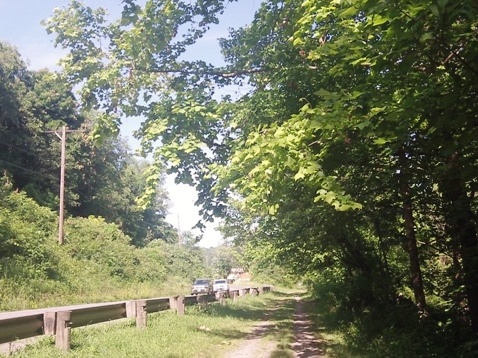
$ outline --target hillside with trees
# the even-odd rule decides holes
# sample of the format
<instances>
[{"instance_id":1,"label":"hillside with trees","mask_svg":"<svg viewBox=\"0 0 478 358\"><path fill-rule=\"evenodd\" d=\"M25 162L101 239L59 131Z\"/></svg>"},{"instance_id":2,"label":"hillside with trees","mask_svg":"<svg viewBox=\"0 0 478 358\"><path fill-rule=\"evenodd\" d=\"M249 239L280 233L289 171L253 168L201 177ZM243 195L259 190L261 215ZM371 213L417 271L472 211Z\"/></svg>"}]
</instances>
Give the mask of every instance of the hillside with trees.
<instances>
[{"instance_id":1,"label":"hillside with trees","mask_svg":"<svg viewBox=\"0 0 478 358\"><path fill-rule=\"evenodd\" d=\"M146 220L147 214L157 214L162 203L156 189L163 171L176 174L178 181L196 187L204 220L223 217L223 233L251 267L293 281L301 279L322 306L327 306L344 333L347 345L364 357L474 357L478 351L478 257L477 216L478 30L478 3L474 0L354 1L264 0L250 25L229 31L229 37L219 40L225 65L221 67L187 57L188 48L205 36L227 8L228 1L144 1L123 0L121 18L109 19L104 9L92 9L74 0L67 6L56 10L44 24L55 37L55 44L68 51L59 74L29 74L11 48L5 47L3 79L15 79L1 84L1 129L17 139L1 149L2 161L19 169L14 183L44 205L54 206L57 181L39 177L43 169L57 169L53 155L41 155L58 145L53 137L38 134L48 122L65 111L69 127L92 127L92 143L77 141L93 150L100 141L105 152L80 164L82 168L71 168L69 210L79 216L91 211L101 216L105 198L112 198L111 220L130 233L138 229L136 220L126 224L125 216ZM135 116L145 117L138 134L144 153L155 160L142 182L109 134L117 132L119 120ZM100 160L111 155L115 168L126 168L107 188L82 182L82 174L108 176L111 168ZM78 109L72 110L67 92L38 90L46 85L78 89ZM236 98L223 94L231 85L249 89L246 94ZM136 246L150 246L148 235L142 234ZM139 194L139 211L131 211L134 196ZM34 177L20 175L25 168L34 171ZM148 216L160 234L164 227Z\"/></svg>"},{"instance_id":2,"label":"hillside with trees","mask_svg":"<svg viewBox=\"0 0 478 358\"><path fill-rule=\"evenodd\" d=\"M117 136L103 137L100 142L94 140L92 133L94 127L101 117L101 113L80 108L73 94L72 87L55 73L45 71L30 71L13 45L0 41L0 274L0 310L20 309L141 297L151 297L166 293L175 294L189 291L189 285L195 277L210 276L213 268L206 266L204 250L195 246L196 240L189 232L183 232L181 236L190 236L179 247L178 231L165 221L169 203L162 179L165 171L156 169L155 185L151 201L140 208L137 199L147 186L148 163L133 155L124 140ZM64 126L80 131L68 133L66 148L64 245L58 245L58 214L60 182L60 140L54 133Z\"/></svg>"}]
</instances>

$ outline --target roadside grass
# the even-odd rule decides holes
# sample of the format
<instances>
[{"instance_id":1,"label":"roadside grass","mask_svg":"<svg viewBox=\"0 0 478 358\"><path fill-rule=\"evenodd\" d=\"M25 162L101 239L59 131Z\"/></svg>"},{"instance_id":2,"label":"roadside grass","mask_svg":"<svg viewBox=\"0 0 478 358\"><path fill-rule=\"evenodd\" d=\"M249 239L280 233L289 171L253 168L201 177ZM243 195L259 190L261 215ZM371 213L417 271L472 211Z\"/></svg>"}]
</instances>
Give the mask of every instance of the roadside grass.
<instances>
[{"instance_id":1,"label":"roadside grass","mask_svg":"<svg viewBox=\"0 0 478 358\"><path fill-rule=\"evenodd\" d=\"M131 300L154 297L164 297L176 295L183 293L188 295L190 285L182 280L173 277L159 284L154 284L150 282L136 283L138 282L130 283L119 280L115 281L105 277L99 277L86 275L76 279L83 282L73 286L79 287L79 289L73 289L66 287L62 284L53 282L50 280L30 280L28 285L12 284L6 285L4 281L0 279L0 311L7 311L53 307L89 303Z\"/></svg>"},{"instance_id":2,"label":"roadside grass","mask_svg":"<svg viewBox=\"0 0 478 358\"><path fill-rule=\"evenodd\" d=\"M129 320L118 323L97 325L83 328L72 329L71 348L70 352L61 352L55 347L53 338L47 338L35 344L13 354L12 357L44 358L69 357L154 357L177 358L186 357L211 358L224 356L224 352L231 350L236 343L246 338L253 326L264 318L273 320L276 325L266 339L274 339L285 334L290 324L289 319L290 309L279 293L269 293L258 296L244 296L234 303L228 300L226 305L211 304L203 310L199 306L187 307L185 316L178 316L170 311L162 312L148 315L148 327L141 330L136 329L134 320ZM290 357L283 355L274 357Z\"/></svg>"},{"instance_id":3,"label":"roadside grass","mask_svg":"<svg viewBox=\"0 0 478 358\"><path fill-rule=\"evenodd\" d=\"M294 342L294 328L295 296L301 296L304 303L304 309L313 321L316 335L327 358L349 358L358 356L350 353L346 346L339 326L333 314L306 295L304 291L281 289L277 288L274 292L266 293L259 296L245 296L234 302L228 299L223 307L217 303L209 304L205 309L198 306L187 307L185 316L178 316L172 310L148 315L147 329L137 330L134 319L113 323L72 329L71 350L67 353L59 351L54 345L54 339L49 337L10 356L16 358L53 358L72 357L79 358L102 357L120 357L209 358L222 357L227 351L232 351L253 333L256 326L263 321L268 321L267 329L261 330L259 337L266 342L272 342L277 346L269 358L290 358L295 357L290 345Z\"/></svg>"}]
</instances>

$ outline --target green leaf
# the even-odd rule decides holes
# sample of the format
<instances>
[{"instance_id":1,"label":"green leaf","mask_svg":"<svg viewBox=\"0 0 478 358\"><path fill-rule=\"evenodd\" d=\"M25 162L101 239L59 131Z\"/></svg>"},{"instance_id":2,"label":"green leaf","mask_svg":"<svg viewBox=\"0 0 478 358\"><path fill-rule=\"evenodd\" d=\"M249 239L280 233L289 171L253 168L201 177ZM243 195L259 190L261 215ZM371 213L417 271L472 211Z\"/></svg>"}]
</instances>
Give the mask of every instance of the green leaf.
<instances>
[{"instance_id":1,"label":"green leaf","mask_svg":"<svg viewBox=\"0 0 478 358\"><path fill-rule=\"evenodd\" d=\"M439 6L441 9L445 9L445 8L449 2L449 0L437 0L437 2Z\"/></svg>"},{"instance_id":2,"label":"green leaf","mask_svg":"<svg viewBox=\"0 0 478 358\"><path fill-rule=\"evenodd\" d=\"M378 138L374 140L374 144L379 145L383 145L389 142L389 141L384 138Z\"/></svg>"},{"instance_id":3,"label":"green leaf","mask_svg":"<svg viewBox=\"0 0 478 358\"><path fill-rule=\"evenodd\" d=\"M440 11L437 5L433 4L430 6L430 10L434 16L439 17L440 15Z\"/></svg>"},{"instance_id":4,"label":"green leaf","mask_svg":"<svg viewBox=\"0 0 478 358\"><path fill-rule=\"evenodd\" d=\"M268 211L269 215L273 216L277 213L279 206L278 204L274 204L276 205L269 206L269 207Z\"/></svg>"},{"instance_id":5,"label":"green leaf","mask_svg":"<svg viewBox=\"0 0 478 358\"><path fill-rule=\"evenodd\" d=\"M356 7L352 6L345 9L341 12L339 14L339 18L351 17L352 16L356 15L356 14L358 10Z\"/></svg>"},{"instance_id":6,"label":"green leaf","mask_svg":"<svg viewBox=\"0 0 478 358\"><path fill-rule=\"evenodd\" d=\"M434 37L434 33L430 32L425 32L427 33L422 34L420 38L420 42L426 42L433 39Z\"/></svg>"},{"instance_id":7,"label":"green leaf","mask_svg":"<svg viewBox=\"0 0 478 358\"><path fill-rule=\"evenodd\" d=\"M362 122L356 125L355 127L361 130L363 130L365 128L370 126L371 125L370 121L366 121Z\"/></svg>"},{"instance_id":8,"label":"green leaf","mask_svg":"<svg viewBox=\"0 0 478 358\"><path fill-rule=\"evenodd\" d=\"M383 17L379 15L373 15L372 20L372 26L378 26L383 24L389 21L389 18Z\"/></svg>"}]
</instances>

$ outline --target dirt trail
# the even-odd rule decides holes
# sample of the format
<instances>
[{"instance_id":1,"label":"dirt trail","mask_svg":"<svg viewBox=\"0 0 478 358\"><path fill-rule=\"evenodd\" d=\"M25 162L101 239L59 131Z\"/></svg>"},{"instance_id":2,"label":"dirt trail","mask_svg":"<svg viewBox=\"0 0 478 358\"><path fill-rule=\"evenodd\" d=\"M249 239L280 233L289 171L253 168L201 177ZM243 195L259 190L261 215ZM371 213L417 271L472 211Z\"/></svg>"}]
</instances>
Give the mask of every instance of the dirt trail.
<instances>
[{"instance_id":1,"label":"dirt trail","mask_svg":"<svg viewBox=\"0 0 478 358\"><path fill-rule=\"evenodd\" d=\"M300 297L295 297L296 301L294 319L294 342L290 345L294 353L289 358L325 358L326 356L320 346L319 342L314 335L312 323L304 311L304 304ZM268 321L263 321L256 325L243 343L233 351L226 353L225 358L270 358L275 356L274 352L277 352L277 343L264 338L272 328L273 323Z\"/></svg>"},{"instance_id":2,"label":"dirt trail","mask_svg":"<svg viewBox=\"0 0 478 358\"><path fill-rule=\"evenodd\" d=\"M294 317L294 324L295 342L291 346L295 353L295 357L300 358L319 358L326 357L323 351L320 347L321 346L314 334L312 322L304 311L304 305L302 300L300 297L296 297L296 311Z\"/></svg>"},{"instance_id":3,"label":"dirt trail","mask_svg":"<svg viewBox=\"0 0 478 358\"><path fill-rule=\"evenodd\" d=\"M226 353L225 358L250 358L248 357L261 358L270 357L272 353L276 348L276 343L268 340L264 339L264 337L271 328L271 323L266 321L262 321L254 327L251 333L247 336L245 341L238 347L234 351Z\"/></svg>"}]
</instances>

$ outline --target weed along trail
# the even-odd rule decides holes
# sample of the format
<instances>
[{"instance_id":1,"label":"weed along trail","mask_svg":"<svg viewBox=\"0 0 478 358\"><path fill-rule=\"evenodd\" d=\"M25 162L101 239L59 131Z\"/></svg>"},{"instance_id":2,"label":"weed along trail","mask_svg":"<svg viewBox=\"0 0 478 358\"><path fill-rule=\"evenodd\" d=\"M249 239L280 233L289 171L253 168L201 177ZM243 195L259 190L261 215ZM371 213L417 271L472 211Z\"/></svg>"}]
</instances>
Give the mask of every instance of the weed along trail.
<instances>
[{"instance_id":1,"label":"weed along trail","mask_svg":"<svg viewBox=\"0 0 478 358\"><path fill-rule=\"evenodd\" d=\"M281 357L288 358L321 358L326 356L320 342L314 334L313 325L306 312L305 305L301 297L274 292L280 296L270 300L271 308L266 309L264 315L263 320L253 326L252 330L247 335L235 348L225 354L223 358L277 358Z\"/></svg>"}]
</instances>

